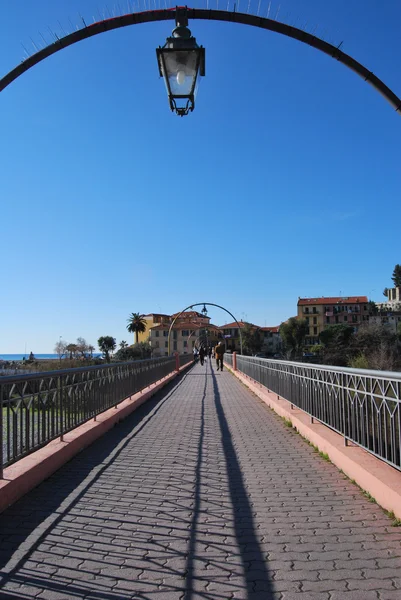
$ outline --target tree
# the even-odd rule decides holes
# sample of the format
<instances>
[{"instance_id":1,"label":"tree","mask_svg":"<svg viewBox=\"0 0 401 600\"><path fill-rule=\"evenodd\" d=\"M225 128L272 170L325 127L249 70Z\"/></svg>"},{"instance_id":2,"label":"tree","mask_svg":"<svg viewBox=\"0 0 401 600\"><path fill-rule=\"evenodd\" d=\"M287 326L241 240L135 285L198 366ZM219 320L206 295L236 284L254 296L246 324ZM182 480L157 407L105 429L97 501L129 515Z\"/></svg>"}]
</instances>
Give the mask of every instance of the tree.
<instances>
[{"instance_id":1,"label":"tree","mask_svg":"<svg viewBox=\"0 0 401 600\"><path fill-rule=\"evenodd\" d=\"M244 325L241 330L242 338L243 349L243 353L252 355L260 351L262 346L262 342L259 329L250 323L244 321Z\"/></svg>"},{"instance_id":2,"label":"tree","mask_svg":"<svg viewBox=\"0 0 401 600\"><path fill-rule=\"evenodd\" d=\"M85 339L81 337L79 337L76 342L77 352L79 352L80 353L82 358L86 358L86 356L88 352L88 345Z\"/></svg>"},{"instance_id":3,"label":"tree","mask_svg":"<svg viewBox=\"0 0 401 600\"><path fill-rule=\"evenodd\" d=\"M116 347L116 339L111 336L103 336L98 339L98 344L99 348L102 352L106 361L106 362L110 362L110 352L114 351Z\"/></svg>"},{"instance_id":4,"label":"tree","mask_svg":"<svg viewBox=\"0 0 401 600\"><path fill-rule=\"evenodd\" d=\"M284 344L285 348L288 352L291 360L302 355L302 350L305 340L305 338L309 331L309 327L306 319L299 319L296 317L292 317L286 322L281 324L280 329L280 334Z\"/></svg>"},{"instance_id":5,"label":"tree","mask_svg":"<svg viewBox=\"0 0 401 600\"><path fill-rule=\"evenodd\" d=\"M386 286L383 291L383 295L386 297L388 297L388 289Z\"/></svg>"},{"instance_id":6,"label":"tree","mask_svg":"<svg viewBox=\"0 0 401 600\"><path fill-rule=\"evenodd\" d=\"M144 316L139 313L131 313L131 314L127 321L128 322L127 327L128 332L136 334L136 343L138 343L138 334L146 332L146 326L147 324Z\"/></svg>"},{"instance_id":7,"label":"tree","mask_svg":"<svg viewBox=\"0 0 401 600\"><path fill-rule=\"evenodd\" d=\"M69 357L71 361L73 357L74 357L77 351L78 350L77 345L72 343L73 344L68 344L66 347L66 351L68 352L70 356Z\"/></svg>"},{"instance_id":8,"label":"tree","mask_svg":"<svg viewBox=\"0 0 401 600\"><path fill-rule=\"evenodd\" d=\"M366 358L366 362L369 369L386 370L395 370L400 367L401 351L400 344L397 338L397 334L385 325L374 323L363 323L353 337L350 349L355 357L362 355Z\"/></svg>"},{"instance_id":9,"label":"tree","mask_svg":"<svg viewBox=\"0 0 401 600\"><path fill-rule=\"evenodd\" d=\"M369 315L373 316L378 314L379 310L375 302L369 299L368 306Z\"/></svg>"},{"instance_id":10,"label":"tree","mask_svg":"<svg viewBox=\"0 0 401 600\"><path fill-rule=\"evenodd\" d=\"M60 362L62 358L66 353L67 349L67 344L63 340L59 340L55 345L54 352L58 355Z\"/></svg>"},{"instance_id":11,"label":"tree","mask_svg":"<svg viewBox=\"0 0 401 600\"><path fill-rule=\"evenodd\" d=\"M94 350L95 352L95 347L91 345L88 346L88 351L90 355L91 360L93 356L93 354Z\"/></svg>"},{"instance_id":12,"label":"tree","mask_svg":"<svg viewBox=\"0 0 401 600\"><path fill-rule=\"evenodd\" d=\"M124 340L122 341L121 341L119 345L121 350L122 349L123 349L128 347L128 343Z\"/></svg>"},{"instance_id":13,"label":"tree","mask_svg":"<svg viewBox=\"0 0 401 600\"><path fill-rule=\"evenodd\" d=\"M123 361L137 360L151 357L151 345L147 342L140 342L140 343L125 347L119 349L116 353L114 357L117 361Z\"/></svg>"},{"instance_id":14,"label":"tree","mask_svg":"<svg viewBox=\"0 0 401 600\"><path fill-rule=\"evenodd\" d=\"M391 278L393 282L395 287L400 287L401 285L401 266L400 264L396 264L394 269L393 272L392 278Z\"/></svg>"},{"instance_id":15,"label":"tree","mask_svg":"<svg viewBox=\"0 0 401 600\"><path fill-rule=\"evenodd\" d=\"M354 330L351 326L344 324L334 324L336 325L331 325L321 332L320 337L320 341L323 345L323 359L324 363L339 366L346 366L349 360L350 346L351 339L354 334Z\"/></svg>"}]
</instances>

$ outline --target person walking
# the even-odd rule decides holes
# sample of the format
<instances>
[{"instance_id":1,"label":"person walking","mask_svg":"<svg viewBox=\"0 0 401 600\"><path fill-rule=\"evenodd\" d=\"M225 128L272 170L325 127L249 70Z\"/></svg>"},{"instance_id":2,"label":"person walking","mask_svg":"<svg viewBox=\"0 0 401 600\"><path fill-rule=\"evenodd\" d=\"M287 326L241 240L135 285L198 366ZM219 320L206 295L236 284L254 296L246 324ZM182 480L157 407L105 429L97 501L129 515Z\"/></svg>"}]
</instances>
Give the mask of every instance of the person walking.
<instances>
[{"instance_id":1,"label":"person walking","mask_svg":"<svg viewBox=\"0 0 401 600\"><path fill-rule=\"evenodd\" d=\"M203 346L202 345L199 351L199 356L201 365L205 364L204 363L205 354L205 350Z\"/></svg>"},{"instance_id":2,"label":"person walking","mask_svg":"<svg viewBox=\"0 0 401 600\"><path fill-rule=\"evenodd\" d=\"M212 354L212 346L209 346L208 351L209 360L211 360Z\"/></svg>"},{"instance_id":3,"label":"person walking","mask_svg":"<svg viewBox=\"0 0 401 600\"><path fill-rule=\"evenodd\" d=\"M223 371L223 360L225 349L225 348L222 342L220 341L217 345L215 349L216 361L217 366L217 370L219 370Z\"/></svg>"}]
</instances>

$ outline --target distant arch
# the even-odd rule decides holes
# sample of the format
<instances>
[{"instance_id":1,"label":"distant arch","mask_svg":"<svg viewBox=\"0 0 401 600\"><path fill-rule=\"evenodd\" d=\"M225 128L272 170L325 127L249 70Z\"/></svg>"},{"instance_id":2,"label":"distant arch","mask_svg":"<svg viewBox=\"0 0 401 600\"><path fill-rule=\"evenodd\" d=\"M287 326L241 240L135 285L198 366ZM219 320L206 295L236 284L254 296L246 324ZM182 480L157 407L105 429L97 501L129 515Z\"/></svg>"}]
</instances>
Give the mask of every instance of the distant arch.
<instances>
[{"instance_id":1,"label":"distant arch","mask_svg":"<svg viewBox=\"0 0 401 600\"><path fill-rule=\"evenodd\" d=\"M287 24L255 15L223 10L187 8L188 20L197 19L239 23L272 31L290 37L315 48L335 59L349 68L374 87L390 104L401 115L401 99L375 75L360 63L342 51L337 47L311 34ZM53 43L42 49L23 61L0 80L0 91L2 91L16 79L28 70L49 56L71 45L104 32L132 25L150 22L174 20L176 15L176 8L125 14L94 23L58 39Z\"/></svg>"},{"instance_id":2,"label":"distant arch","mask_svg":"<svg viewBox=\"0 0 401 600\"><path fill-rule=\"evenodd\" d=\"M171 332L175 323L179 317L189 309L193 309L194 307L203 305L204 306L213 306L221 309L230 315L238 325L238 328L240 340L240 352L242 356L243 350L243 346L242 339L241 328L239 323L232 313L227 309L222 306L212 303L204 302L200 302L202 303L197 303L189 305L176 315L174 319L170 325L168 333L168 355L170 355L170 344Z\"/></svg>"}]
</instances>

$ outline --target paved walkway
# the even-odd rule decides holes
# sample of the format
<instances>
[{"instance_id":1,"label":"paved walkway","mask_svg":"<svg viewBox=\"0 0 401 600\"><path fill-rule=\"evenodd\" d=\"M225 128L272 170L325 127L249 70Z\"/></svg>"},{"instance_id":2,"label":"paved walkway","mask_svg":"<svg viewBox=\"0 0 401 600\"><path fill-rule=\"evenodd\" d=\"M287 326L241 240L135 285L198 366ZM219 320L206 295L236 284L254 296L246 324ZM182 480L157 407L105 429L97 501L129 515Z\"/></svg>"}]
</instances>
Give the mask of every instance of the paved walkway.
<instances>
[{"instance_id":1,"label":"paved walkway","mask_svg":"<svg viewBox=\"0 0 401 600\"><path fill-rule=\"evenodd\" d=\"M83 598L93 600L193 600L198 599L297 600L393 600L401 600L401 528L393 528L385 514L280 420L228 372L215 372L207 362L204 368L199 364L68 464L47 481L0 516L0 598L61 600Z\"/></svg>"}]
</instances>

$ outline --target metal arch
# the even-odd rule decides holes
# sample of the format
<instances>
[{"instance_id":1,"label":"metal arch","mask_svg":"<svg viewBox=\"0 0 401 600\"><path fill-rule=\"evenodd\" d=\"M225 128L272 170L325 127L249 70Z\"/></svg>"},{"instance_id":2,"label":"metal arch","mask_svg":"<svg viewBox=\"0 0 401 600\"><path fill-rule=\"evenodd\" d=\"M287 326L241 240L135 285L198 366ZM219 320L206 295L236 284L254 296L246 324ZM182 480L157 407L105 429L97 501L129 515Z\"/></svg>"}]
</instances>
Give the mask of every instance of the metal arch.
<instances>
[{"instance_id":1,"label":"metal arch","mask_svg":"<svg viewBox=\"0 0 401 600\"><path fill-rule=\"evenodd\" d=\"M188 19L212 20L239 23L257 27L275 32L290 37L315 48L337 60L352 70L375 88L393 107L401 115L401 99L377 77L360 63L336 47L309 33L284 23L254 15L220 10L187 8ZM136 24L176 19L176 8L135 13L131 13L97 22L63 37L29 57L3 77L0 81L0 92L25 72L49 56L75 43L104 32Z\"/></svg>"},{"instance_id":2,"label":"metal arch","mask_svg":"<svg viewBox=\"0 0 401 600\"><path fill-rule=\"evenodd\" d=\"M172 329L175 323L180 316L187 310L196 306L206 305L210 306L214 306L223 310L229 314L234 320L237 324L240 338L240 351L242 356L243 345L242 342L242 337L240 325L232 313L225 308L219 305L212 303L204 302L200 302L202 303L197 303L189 305L178 314L174 319L170 325L168 335L168 355L170 355L170 338Z\"/></svg>"}]
</instances>

